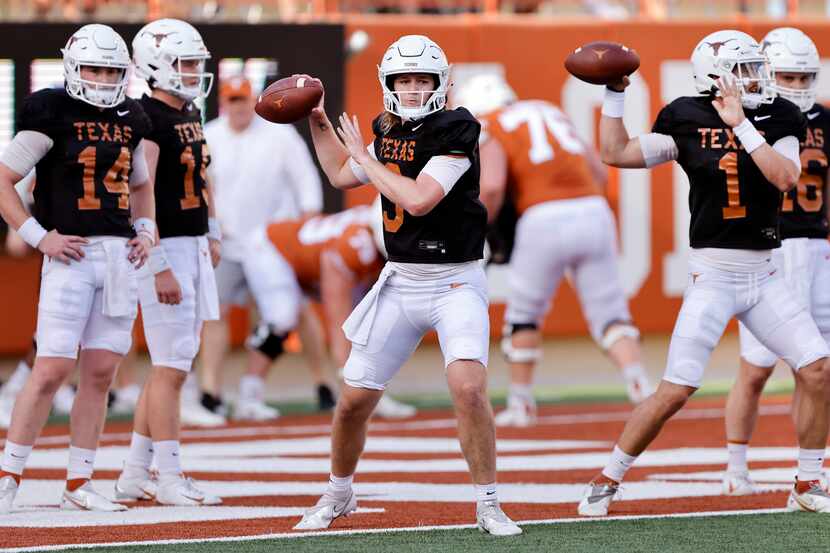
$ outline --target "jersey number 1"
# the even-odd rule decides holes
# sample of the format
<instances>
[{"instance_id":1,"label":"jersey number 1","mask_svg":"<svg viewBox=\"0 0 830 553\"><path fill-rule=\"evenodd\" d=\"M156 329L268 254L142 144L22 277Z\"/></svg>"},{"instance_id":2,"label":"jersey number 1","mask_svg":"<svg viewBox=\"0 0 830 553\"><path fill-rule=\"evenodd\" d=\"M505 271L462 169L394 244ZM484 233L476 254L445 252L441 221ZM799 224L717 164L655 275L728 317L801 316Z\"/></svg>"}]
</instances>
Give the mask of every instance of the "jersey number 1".
<instances>
[{"instance_id":1,"label":"jersey number 1","mask_svg":"<svg viewBox=\"0 0 830 553\"><path fill-rule=\"evenodd\" d=\"M728 200L728 206L723 208L723 219L737 219L746 217L746 207L741 205L740 200L740 193L737 156L737 152L731 152L724 155L719 162L719 169L726 173L726 184Z\"/></svg>"},{"instance_id":2,"label":"jersey number 1","mask_svg":"<svg viewBox=\"0 0 830 553\"><path fill-rule=\"evenodd\" d=\"M192 146L188 145L182 153L180 157L180 162L187 167L184 182L185 197L180 200L182 210L194 209L200 207L201 204L200 197L195 194L195 189L194 176L196 165L196 161L193 153ZM204 186L206 182L206 164L208 157L208 150L206 144L201 144L201 164L199 169L201 180Z\"/></svg>"},{"instance_id":3,"label":"jersey number 1","mask_svg":"<svg viewBox=\"0 0 830 553\"><path fill-rule=\"evenodd\" d=\"M120 155L104 177L103 184L108 192L119 195L118 202L118 209L129 209L129 188L128 183L131 164L131 151L126 147L121 147ZM84 196L78 200L78 210L96 210L101 208L101 200L95 196L96 189L95 182L96 160L97 154L95 146L88 146L81 151L77 159L84 167L82 180Z\"/></svg>"}]
</instances>

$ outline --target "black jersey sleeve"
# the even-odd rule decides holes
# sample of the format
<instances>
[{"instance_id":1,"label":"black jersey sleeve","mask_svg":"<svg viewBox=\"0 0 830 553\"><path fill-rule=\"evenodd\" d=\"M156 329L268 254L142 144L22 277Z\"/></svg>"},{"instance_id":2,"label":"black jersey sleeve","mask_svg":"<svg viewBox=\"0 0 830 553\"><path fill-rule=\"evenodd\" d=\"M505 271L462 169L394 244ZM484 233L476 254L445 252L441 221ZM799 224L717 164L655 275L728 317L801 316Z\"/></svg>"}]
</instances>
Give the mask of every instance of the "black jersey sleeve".
<instances>
[{"instance_id":1,"label":"black jersey sleeve","mask_svg":"<svg viewBox=\"0 0 830 553\"><path fill-rule=\"evenodd\" d=\"M43 89L32 94L25 98L23 104L20 114L17 127L17 132L27 130L39 132L54 138L55 134L55 126L59 119L60 108L57 104L60 100L60 96L56 94L50 89Z\"/></svg>"},{"instance_id":2,"label":"black jersey sleeve","mask_svg":"<svg viewBox=\"0 0 830 553\"><path fill-rule=\"evenodd\" d=\"M141 103L131 99L130 101L130 109L133 114L133 121L135 142L136 146L141 139L151 138L153 131L153 126L150 118L145 111Z\"/></svg>"},{"instance_id":3,"label":"black jersey sleeve","mask_svg":"<svg viewBox=\"0 0 830 553\"><path fill-rule=\"evenodd\" d=\"M754 125L763 133L765 138L770 145L787 136L795 136L801 144L806 140L807 121L805 116L797 106L784 98L778 97L768 109L752 117Z\"/></svg>"},{"instance_id":4,"label":"black jersey sleeve","mask_svg":"<svg viewBox=\"0 0 830 553\"><path fill-rule=\"evenodd\" d=\"M480 124L471 113L464 108L459 108L455 110L444 112L435 123L431 138L433 142L433 155L464 155L472 158L477 147L481 128Z\"/></svg>"},{"instance_id":5,"label":"black jersey sleeve","mask_svg":"<svg viewBox=\"0 0 830 553\"><path fill-rule=\"evenodd\" d=\"M652 127L652 132L667 135L671 135L674 127L674 109L673 104L668 104L661 109Z\"/></svg>"}]
</instances>

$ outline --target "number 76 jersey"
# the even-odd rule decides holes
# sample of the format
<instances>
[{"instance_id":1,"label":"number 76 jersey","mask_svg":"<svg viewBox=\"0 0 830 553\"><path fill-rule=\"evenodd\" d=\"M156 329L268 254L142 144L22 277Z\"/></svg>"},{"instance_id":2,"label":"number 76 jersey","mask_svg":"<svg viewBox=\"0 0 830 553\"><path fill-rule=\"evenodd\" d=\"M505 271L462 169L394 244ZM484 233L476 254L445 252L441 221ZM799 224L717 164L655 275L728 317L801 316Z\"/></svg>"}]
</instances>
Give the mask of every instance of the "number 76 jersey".
<instances>
[{"instance_id":1,"label":"number 76 jersey","mask_svg":"<svg viewBox=\"0 0 830 553\"><path fill-rule=\"evenodd\" d=\"M129 237L134 235L130 220L129 197L129 182L132 171L133 154L139 143L150 131L150 123L139 103L129 98L113 108L100 109L71 97L62 89L43 89L28 96L23 103L17 131L34 131L48 136L54 144L36 166L35 206L33 213L38 222L48 230L56 230L62 234L85 236L103 235Z\"/></svg>"},{"instance_id":2,"label":"number 76 jersey","mask_svg":"<svg viewBox=\"0 0 830 553\"><path fill-rule=\"evenodd\" d=\"M200 111L191 103L186 103L182 109L177 109L145 94L141 99L141 104L152 122L153 131L147 138L159 145L159 153L155 181L156 220L160 238L180 236L199 236L208 233L208 200L206 174L210 159L208 148L203 131Z\"/></svg>"},{"instance_id":3,"label":"number 76 jersey","mask_svg":"<svg viewBox=\"0 0 830 553\"><path fill-rule=\"evenodd\" d=\"M690 184L689 205L691 214L690 231L690 244L692 248L721 248L763 250L780 247L779 214L782 198L781 192L766 179L731 129L722 121L708 96L678 98L660 111L652 131L672 136L678 148L678 162L688 176ZM762 105L757 109L745 111L746 116L771 146L784 137L792 136L801 142L805 139L806 120L797 106L783 98L776 98L773 103Z\"/></svg>"}]
</instances>

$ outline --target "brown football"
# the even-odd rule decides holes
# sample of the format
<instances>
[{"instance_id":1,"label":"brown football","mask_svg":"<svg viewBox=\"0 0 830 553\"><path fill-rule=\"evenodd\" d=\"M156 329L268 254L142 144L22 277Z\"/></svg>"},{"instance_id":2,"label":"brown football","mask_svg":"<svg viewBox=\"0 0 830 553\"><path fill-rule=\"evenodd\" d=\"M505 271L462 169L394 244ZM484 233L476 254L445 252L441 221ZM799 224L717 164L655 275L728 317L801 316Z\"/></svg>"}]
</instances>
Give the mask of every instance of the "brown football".
<instances>
[{"instance_id":1,"label":"brown football","mask_svg":"<svg viewBox=\"0 0 830 553\"><path fill-rule=\"evenodd\" d=\"M323 88L318 82L307 77L299 77L293 76L278 80L267 87L258 98L255 108L256 113L263 118L274 123L293 123L308 116L313 108L317 106L323 94Z\"/></svg>"},{"instance_id":2,"label":"brown football","mask_svg":"<svg viewBox=\"0 0 830 553\"><path fill-rule=\"evenodd\" d=\"M640 62L639 55L634 51L621 44L610 42L599 41L590 43L578 48L565 59L565 68L575 77L592 84L606 84L617 81L623 76L629 75L638 69Z\"/></svg>"}]
</instances>

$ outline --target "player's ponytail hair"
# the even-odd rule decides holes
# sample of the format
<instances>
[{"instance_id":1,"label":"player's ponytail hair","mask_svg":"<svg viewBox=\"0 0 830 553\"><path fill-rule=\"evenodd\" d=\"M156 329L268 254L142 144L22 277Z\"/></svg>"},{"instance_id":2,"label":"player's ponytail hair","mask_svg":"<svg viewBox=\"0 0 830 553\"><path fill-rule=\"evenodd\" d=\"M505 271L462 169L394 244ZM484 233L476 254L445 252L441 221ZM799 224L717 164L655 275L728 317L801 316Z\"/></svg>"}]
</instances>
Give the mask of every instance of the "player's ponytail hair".
<instances>
[{"instance_id":1,"label":"player's ponytail hair","mask_svg":"<svg viewBox=\"0 0 830 553\"><path fill-rule=\"evenodd\" d=\"M395 127L402 124L402 121L400 117L386 110L381 117L379 124L379 128L382 133L385 134L389 133Z\"/></svg>"}]
</instances>

